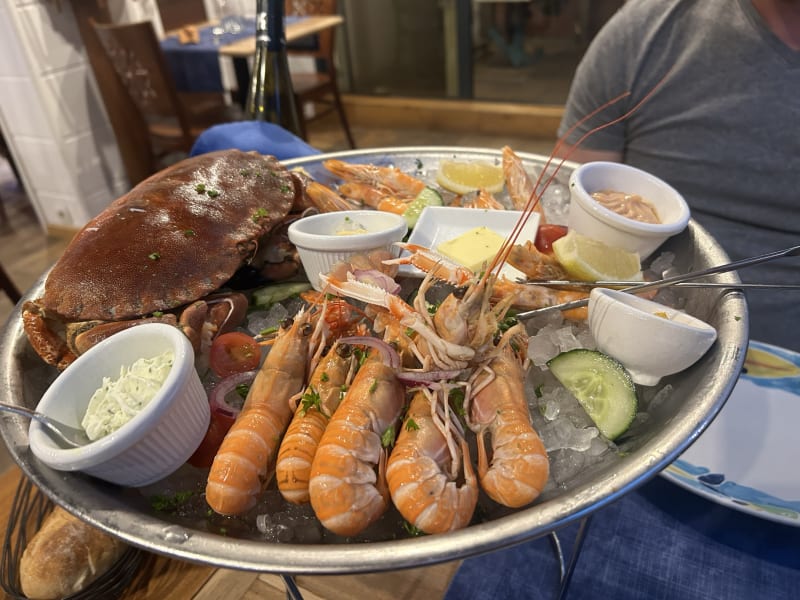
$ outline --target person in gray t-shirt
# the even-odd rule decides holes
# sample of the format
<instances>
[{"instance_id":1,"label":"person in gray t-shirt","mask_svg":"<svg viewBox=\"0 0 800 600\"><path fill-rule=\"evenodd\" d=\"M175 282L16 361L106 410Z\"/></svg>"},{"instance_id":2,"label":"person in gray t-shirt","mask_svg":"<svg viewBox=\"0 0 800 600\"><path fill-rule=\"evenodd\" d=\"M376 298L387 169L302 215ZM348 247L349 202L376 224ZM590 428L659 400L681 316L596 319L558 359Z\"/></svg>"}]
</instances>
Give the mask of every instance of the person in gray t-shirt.
<instances>
[{"instance_id":1,"label":"person in gray t-shirt","mask_svg":"<svg viewBox=\"0 0 800 600\"><path fill-rule=\"evenodd\" d=\"M800 244L800 2L791 0L629 0L594 38L575 74L559 135L602 104L628 90L631 96L602 111L571 134L566 142L573 145L583 133L628 111L657 86L655 93L630 117L587 138L569 158L577 161L610 160L626 162L663 178L684 195L695 219L713 235L733 260ZM751 338L800 351L800 292L783 290L748 290ZM742 281L800 283L800 258L785 258L739 271Z\"/></svg>"}]
</instances>

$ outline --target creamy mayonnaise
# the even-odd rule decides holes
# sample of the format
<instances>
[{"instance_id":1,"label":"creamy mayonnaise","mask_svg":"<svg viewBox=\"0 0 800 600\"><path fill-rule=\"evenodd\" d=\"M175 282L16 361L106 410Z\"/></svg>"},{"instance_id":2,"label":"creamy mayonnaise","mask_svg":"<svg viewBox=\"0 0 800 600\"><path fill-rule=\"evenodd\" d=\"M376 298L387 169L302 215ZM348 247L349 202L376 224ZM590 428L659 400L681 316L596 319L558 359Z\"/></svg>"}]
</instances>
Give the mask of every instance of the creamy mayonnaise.
<instances>
[{"instance_id":1,"label":"creamy mayonnaise","mask_svg":"<svg viewBox=\"0 0 800 600\"><path fill-rule=\"evenodd\" d=\"M102 385L92 396L81 424L86 431L87 437L93 441L101 438L119 429L143 409L153 398L166 380L174 361L173 351L167 351L154 358L143 358L136 361L129 367L123 366L117 379L105 377Z\"/></svg>"},{"instance_id":2,"label":"creamy mayonnaise","mask_svg":"<svg viewBox=\"0 0 800 600\"><path fill-rule=\"evenodd\" d=\"M596 192L591 194L592 198L603 206L625 217L642 222L655 224L662 223L654 206L647 200L637 194L629 194L624 192L604 190L605 191Z\"/></svg>"},{"instance_id":3,"label":"creamy mayonnaise","mask_svg":"<svg viewBox=\"0 0 800 600\"><path fill-rule=\"evenodd\" d=\"M369 233L368 229L359 223L353 220L349 217L345 217L341 224L337 228L334 235L355 235Z\"/></svg>"}]
</instances>

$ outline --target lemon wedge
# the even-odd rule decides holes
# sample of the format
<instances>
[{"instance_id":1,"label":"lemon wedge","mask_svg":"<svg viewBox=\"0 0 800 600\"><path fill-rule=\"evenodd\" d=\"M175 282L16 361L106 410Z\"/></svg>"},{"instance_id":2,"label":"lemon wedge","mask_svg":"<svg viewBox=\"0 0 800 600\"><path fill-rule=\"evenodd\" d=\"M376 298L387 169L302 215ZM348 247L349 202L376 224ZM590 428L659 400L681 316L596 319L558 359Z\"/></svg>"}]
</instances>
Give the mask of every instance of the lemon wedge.
<instances>
[{"instance_id":1,"label":"lemon wedge","mask_svg":"<svg viewBox=\"0 0 800 600\"><path fill-rule=\"evenodd\" d=\"M459 194L466 194L480 189L484 189L491 193L498 193L502 191L504 186L504 177L502 167L486 162L472 161L441 160L436 178L438 184L449 191Z\"/></svg>"},{"instance_id":2,"label":"lemon wedge","mask_svg":"<svg viewBox=\"0 0 800 600\"><path fill-rule=\"evenodd\" d=\"M552 248L556 258L568 274L573 278L584 281L642 281L641 265L638 254L629 252L619 248L610 246L600 241L588 237L571 230L564 236L552 243Z\"/></svg>"}]
</instances>

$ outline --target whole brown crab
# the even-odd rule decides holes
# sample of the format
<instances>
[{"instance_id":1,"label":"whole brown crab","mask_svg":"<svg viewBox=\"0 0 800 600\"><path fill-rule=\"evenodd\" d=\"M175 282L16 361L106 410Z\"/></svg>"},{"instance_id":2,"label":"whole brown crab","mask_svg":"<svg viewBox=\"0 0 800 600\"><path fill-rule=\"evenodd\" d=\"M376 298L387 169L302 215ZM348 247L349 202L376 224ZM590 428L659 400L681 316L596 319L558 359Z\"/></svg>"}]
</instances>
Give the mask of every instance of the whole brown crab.
<instances>
[{"instance_id":1,"label":"whole brown crab","mask_svg":"<svg viewBox=\"0 0 800 600\"><path fill-rule=\"evenodd\" d=\"M48 363L63 369L94 343L123 328L151 321L165 321L182 327L198 350L204 327L216 332L243 319L248 300L240 293L213 295L244 265L249 263L272 231L278 229L297 199L300 205L304 187L301 180L285 169L274 157L229 150L202 155L182 161L146 179L85 225L76 235L47 277L42 297L22 306L23 327L35 351Z\"/></svg>"}]
</instances>

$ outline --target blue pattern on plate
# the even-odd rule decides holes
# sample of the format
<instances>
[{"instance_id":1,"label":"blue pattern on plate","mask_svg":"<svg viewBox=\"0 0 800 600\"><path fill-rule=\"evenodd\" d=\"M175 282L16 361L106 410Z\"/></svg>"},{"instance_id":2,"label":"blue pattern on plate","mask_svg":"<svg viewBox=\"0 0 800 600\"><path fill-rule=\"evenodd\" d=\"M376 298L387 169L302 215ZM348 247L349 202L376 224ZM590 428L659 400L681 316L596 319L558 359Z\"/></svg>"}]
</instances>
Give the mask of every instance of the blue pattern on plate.
<instances>
[{"instance_id":1,"label":"blue pattern on plate","mask_svg":"<svg viewBox=\"0 0 800 600\"><path fill-rule=\"evenodd\" d=\"M781 389L796 395L800 395L800 375L781 377L763 377L753 376L745 372L741 376L761 387L769 387ZM800 368L800 354L775 346L756 341L751 340L749 344L750 347L775 355L792 364Z\"/></svg>"},{"instance_id":2,"label":"blue pattern on plate","mask_svg":"<svg viewBox=\"0 0 800 600\"><path fill-rule=\"evenodd\" d=\"M756 489L740 485L734 482L725 480L724 474L710 472L709 468L694 465L682 459L677 459L668 469L669 474L701 492L710 492L734 503L761 512L766 512L783 519L790 519L800 521L800 501L788 501L765 493Z\"/></svg>"}]
</instances>

